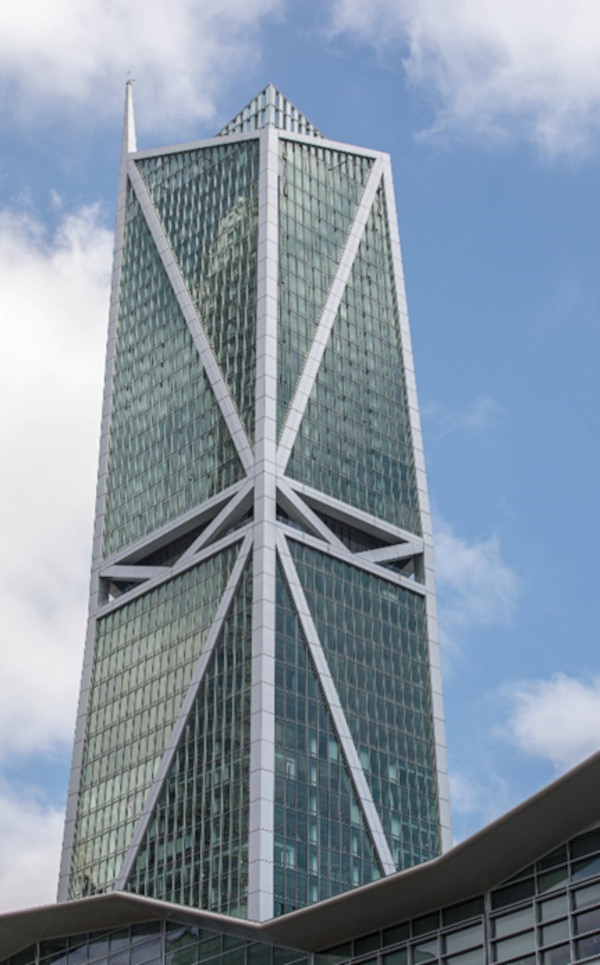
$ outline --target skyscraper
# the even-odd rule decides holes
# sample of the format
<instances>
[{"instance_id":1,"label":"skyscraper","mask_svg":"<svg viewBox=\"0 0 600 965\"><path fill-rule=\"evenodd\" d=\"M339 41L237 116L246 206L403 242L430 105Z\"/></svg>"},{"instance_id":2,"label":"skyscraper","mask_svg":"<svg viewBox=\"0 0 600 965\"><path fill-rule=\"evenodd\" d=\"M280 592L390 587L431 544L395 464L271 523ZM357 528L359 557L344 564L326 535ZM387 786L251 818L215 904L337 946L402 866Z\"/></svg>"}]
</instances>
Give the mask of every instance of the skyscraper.
<instances>
[{"instance_id":1,"label":"skyscraper","mask_svg":"<svg viewBox=\"0 0 600 965\"><path fill-rule=\"evenodd\" d=\"M379 152L329 141L271 85L212 140L137 152L128 84L120 180L88 628L59 889L61 900L117 889L261 922L433 858L449 844L449 813L429 513L389 157Z\"/></svg>"}]
</instances>

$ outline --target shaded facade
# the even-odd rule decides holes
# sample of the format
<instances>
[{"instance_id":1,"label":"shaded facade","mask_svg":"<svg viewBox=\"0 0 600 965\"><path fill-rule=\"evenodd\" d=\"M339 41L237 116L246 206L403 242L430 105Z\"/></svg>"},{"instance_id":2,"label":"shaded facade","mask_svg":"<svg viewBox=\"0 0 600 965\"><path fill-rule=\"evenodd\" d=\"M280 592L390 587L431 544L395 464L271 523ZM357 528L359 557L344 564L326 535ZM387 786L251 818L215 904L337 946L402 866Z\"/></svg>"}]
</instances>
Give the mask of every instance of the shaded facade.
<instances>
[{"instance_id":1,"label":"shaded facade","mask_svg":"<svg viewBox=\"0 0 600 965\"><path fill-rule=\"evenodd\" d=\"M119 194L89 620L59 891L61 901L118 890L262 922L436 857L449 842L449 813L429 513L389 157L382 153L329 141L271 85L212 140L138 152L128 85Z\"/></svg>"}]
</instances>

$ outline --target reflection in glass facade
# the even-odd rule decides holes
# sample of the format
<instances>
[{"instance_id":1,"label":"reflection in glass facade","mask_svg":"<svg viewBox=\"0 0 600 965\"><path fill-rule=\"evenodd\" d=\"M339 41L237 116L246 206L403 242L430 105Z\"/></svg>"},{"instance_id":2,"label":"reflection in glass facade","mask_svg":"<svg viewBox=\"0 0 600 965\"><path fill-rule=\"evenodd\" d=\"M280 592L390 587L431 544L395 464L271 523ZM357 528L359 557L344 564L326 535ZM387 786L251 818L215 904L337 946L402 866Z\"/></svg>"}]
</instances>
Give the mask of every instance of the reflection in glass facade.
<instances>
[{"instance_id":1,"label":"reflection in glass facade","mask_svg":"<svg viewBox=\"0 0 600 965\"><path fill-rule=\"evenodd\" d=\"M439 851L435 771L432 746L429 674L423 597L290 539L289 544L306 597L364 769L366 773L398 870L434 857Z\"/></svg>"},{"instance_id":2,"label":"reflection in glass facade","mask_svg":"<svg viewBox=\"0 0 600 965\"><path fill-rule=\"evenodd\" d=\"M279 203L279 302L278 363L279 369L278 402L279 424L289 404L314 334L360 199L374 159L328 149L315 144L282 140L280 150Z\"/></svg>"},{"instance_id":3,"label":"reflection in glass facade","mask_svg":"<svg viewBox=\"0 0 600 965\"><path fill-rule=\"evenodd\" d=\"M488 893L353 940L326 951L337 963L346 962L380 965L417 965L424 962L433 965L565 965L585 960L595 964L600 959L600 830L596 829L575 838Z\"/></svg>"},{"instance_id":4,"label":"reflection in glass facade","mask_svg":"<svg viewBox=\"0 0 600 965\"><path fill-rule=\"evenodd\" d=\"M183 512L243 477L243 470L164 269L137 200L131 189L128 198L120 297L120 310L110 426L110 440L104 534L104 556L108 556L180 516Z\"/></svg>"},{"instance_id":5,"label":"reflection in glass facade","mask_svg":"<svg viewBox=\"0 0 600 965\"><path fill-rule=\"evenodd\" d=\"M247 842L248 832L251 651L252 566L247 563L194 704L127 884L128 890L177 903L243 917L247 910Z\"/></svg>"},{"instance_id":6,"label":"reflection in glass facade","mask_svg":"<svg viewBox=\"0 0 600 965\"><path fill-rule=\"evenodd\" d=\"M147 186L170 244L186 281L193 301L247 430L251 436L253 428L256 333L257 226L258 212L258 144L256 139L240 143L147 158L136 162Z\"/></svg>"},{"instance_id":7,"label":"reflection in glass facade","mask_svg":"<svg viewBox=\"0 0 600 965\"><path fill-rule=\"evenodd\" d=\"M117 875L187 689L239 549L239 544L210 557L207 561L98 619L95 656L77 819L70 897L96 893L111 885Z\"/></svg>"},{"instance_id":8,"label":"reflection in glass facade","mask_svg":"<svg viewBox=\"0 0 600 965\"><path fill-rule=\"evenodd\" d=\"M288 476L416 534L421 532L413 450L402 358L399 322L388 232L384 191L380 188L373 206L315 383L287 470Z\"/></svg>"},{"instance_id":9,"label":"reflection in glass facade","mask_svg":"<svg viewBox=\"0 0 600 965\"><path fill-rule=\"evenodd\" d=\"M329 897L379 878L382 874L344 758L318 679L307 651L307 646L282 574L278 572L276 627L276 691L274 893L277 914Z\"/></svg>"},{"instance_id":10,"label":"reflection in glass facade","mask_svg":"<svg viewBox=\"0 0 600 965\"><path fill-rule=\"evenodd\" d=\"M129 84L119 196L89 622L59 886L60 900L117 890L260 922L332 897L436 856L450 839L429 517L389 161L385 154L328 141L278 90L266 87L215 139L142 152L133 143Z\"/></svg>"}]
</instances>

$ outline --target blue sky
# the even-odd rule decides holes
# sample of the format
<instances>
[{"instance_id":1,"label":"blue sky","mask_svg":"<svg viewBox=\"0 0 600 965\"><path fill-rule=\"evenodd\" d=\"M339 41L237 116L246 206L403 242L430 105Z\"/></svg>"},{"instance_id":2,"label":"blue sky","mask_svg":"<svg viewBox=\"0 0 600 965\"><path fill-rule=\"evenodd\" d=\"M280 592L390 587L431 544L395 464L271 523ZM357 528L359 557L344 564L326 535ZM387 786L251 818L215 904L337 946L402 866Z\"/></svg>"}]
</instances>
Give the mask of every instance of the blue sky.
<instances>
[{"instance_id":1,"label":"blue sky","mask_svg":"<svg viewBox=\"0 0 600 965\"><path fill-rule=\"evenodd\" d=\"M140 148L210 136L270 80L329 137L386 150L392 155L431 497L435 516L447 727L456 839L471 833L598 747L600 730L599 597L596 587L600 467L599 316L600 9L595 0L544 0L506 0L303 0L147 0L143 8L133 0L7 1L1 14L0 47L0 318L0 426L3 454L0 571L3 667L0 721L0 910L53 900L84 631L122 103L127 70L133 75Z\"/></svg>"}]
</instances>

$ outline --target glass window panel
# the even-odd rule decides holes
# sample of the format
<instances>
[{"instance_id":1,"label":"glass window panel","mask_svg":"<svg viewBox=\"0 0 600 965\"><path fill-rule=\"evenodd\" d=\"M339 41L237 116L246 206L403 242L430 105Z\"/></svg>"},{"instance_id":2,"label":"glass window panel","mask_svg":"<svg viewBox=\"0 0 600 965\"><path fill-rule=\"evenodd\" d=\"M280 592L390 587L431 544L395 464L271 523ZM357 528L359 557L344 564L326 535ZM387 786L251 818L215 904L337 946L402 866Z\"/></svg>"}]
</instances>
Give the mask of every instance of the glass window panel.
<instances>
[{"instance_id":1,"label":"glass window panel","mask_svg":"<svg viewBox=\"0 0 600 965\"><path fill-rule=\"evenodd\" d=\"M414 919L412 923L413 935L416 936L426 934L439 928L439 912L434 913Z\"/></svg>"},{"instance_id":2,"label":"glass window panel","mask_svg":"<svg viewBox=\"0 0 600 965\"><path fill-rule=\"evenodd\" d=\"M323 952L324 955L331 956L335 959L341 961L348 959L352 957L352 942L346 942L339 945L337 945Z\"/></svg>"},{"instance_id":3,"label":"glass window panel","mask_svg":"<svg viewBox=\"0 0 600 965\"><path fill-rule=\"evenodd\" d=\"M484 908L483 896L450 907L442 910L442 921L443 925L450 925L483 914Z\"/></svg>"},{"instance_id":4,"label":"glass window panel","mask_svg":"<svg viewBox=\"0 0 600 965\"><path fill-rule=\"evenodd\" d=\"M271 948L267 945L260 944L256 942L248 944L247 955L248 965L270 965L271 961Z\"/></svg>"},{"instance_id":5,"label":"glass window panel","mask_svg":"<svg viewBox=\"0 0 600 965\"><path fill-rule=\"evenodd\" d=\"M358 938L354 940L354 955L361 955L365 953L379 948L381 943L381 937L379 932L376 932L369 935Z\"/></svg>"},{"instance_id":6,"label":"glass window panel","mask_svg":"<svg viewBox=\"0 0 600 965\"><path fill-rule=\"evenodd\" d=\"M600 955L600 935L596 934L580 939L575 942L575 946L577 958L585 958Z\"/></svg>"},{"instance_id":7,"label":"glass window panel","mask_svg":"<svg viewBox=\"0 0 600 965\"><path fill-rule=\"evenodd\" d=\"M87 943L83 943L77 948L70 949L66 959L67 965L78 965L89 960Z\"/></svg>"},{"instance_id":8,"label":"glass window panel","mask_svg":"<svg viewBox=\"0 0 600 965\"><path fill-rule=\"evenodd\" d=\"M109 956L108 961L109 965L129 965L130 959L130 951L128 947L119 951L111 952Z\"/></svg>"},{"instance_id":9,"label":"glass window panel","mask_svg":"<svg viewBox=\"0 0 600 965\"><path fill-rule=\"evenodd\" d=\"M491 894L492 908L498 909L533 896L535 890L533 878L523 882L498 889Z\"/></svg>"},{"instance_id":10,"label":"glass window panel","mask_svg":"<svg viewBox=\"0 0 600 965\"><path fill-rule=\"evenodd\" d=\"M563 919L541 928L540 933L541 943L545 945L555 943L569 938L569 924L568 919Z\"/></svg>"},{"instance_id":11,"label":"glass window panel","mask_svg":"<svg viewBox=\"0 0 600 965\"><path fill-rule=\"evenodd\" d=\"M429 962L438 957L438 940L436 939L414 945L412 947L413 962L417 965L420 963L424 963Z\"/></svg>"},{"instance_id":12,"label":"glass window panel","mask_svg":"<svg viewBox=\"0 0 600 965\"><path fill-rule=\"evenodd\" d=\"M534 922L534 910L532 905L515 912L495 918L492 923L492 933L495 938L501 937L521 931L532 926Z\"/></svg>"},{"instance_id":13,"label":"glass window panel","mask_svg":"<svg viewBox=\"0 0 600 965\"><path fill-rule=\"evenodd\" d=\"M538 871L544 871L567 863L567 851L566 845L557 849L538 862Z\"/></svg>"},{"instance_id":14,"label":"glass window panel","mask_svg":"<svg viewBox=\"0 0 600 965\"><path fill-rule=\"evenodd\" d=\"M407 965L408 957L408 952L407 948L401 948L383 955L382 960L383 965Z\"/></svg>"},{"instance_id":15,"label":"glass window panel","mask_svg":"<svg viewBox=\"0 0 600 965\"><path fill-rule=\"evenodd\" d=\"M133 946L131 953L131 965L141 965L160 955L161 947L160 937L148 942L144 942Z\"/></svg>"},{"instance_id":16,"label":"glass window panel","mask_svg":"<svg viewBox=\"0 0 600 965\"><path fill-rule=\"evenodd\" d=\"M538 891L542 893L565 886L569 880L568 868L565 866L538 875Z\"/></svg>"},{"instance_id":17,"label":"glass window panel","mask_svg":"<svg viewBox=\"0 0 600 965\"><path fill-rule=\"evenodd\" d=\"M409 938L409 923L403 923L384 930L383 933L383 945L390 945L404 941Z\"/></svg>"},{"instance_id":18,"label":"glass window panel","mask_svg":"<svg viewBox=\"0 0 600 965\"><path fill-rule=\"evenodd\" d=\"M571 960L570 948L568 944L565 944L542 952L541 961L543 965L568 965Z\"/></svg>"},{"instance_id":19,"label":"glass window panel","mask_svg":"<svg viewBox=\"0 0 600 965\"><path fill-rule=\"evenodd\" d=\"M600 830L593 831L575 838L570 844L571 858L577 858L600 851Z\"/></svg>"},{"instance_id":20,"label":"glass window panel","mask_svg":"<svg viewBox=\"0 0 600 965\"><path fill-rule=\"evenodd\" d=\"M484 937L483 928L483 922L476 925L445 935L443 939L445 951L449 954L458 952L483 942Z\"/></svg>"},{"instance_id":21,"label":"glass window panel","mask_svg":"<svg viewBox=\"0 0 600 965\"><path fill-rule=\"evenodd\" d=\"M535 950L535 941L533 930L492 943L492 947L493 955L494 962L506 961L515 957L524 955Z\"/></svg>"},{"instance_id":22,"label":"glass window panel","mask_svg":"<svg viewBox=\"0 0 600 965\"><path fill-rule=\"evenodd\" d=\"M600 907L577 915L574 920L575 930L575 934L581 934L588 931L596 930L600 930Z\"/></svg>"},{"instance_id":23,"label":"glass window panel","mask_svg":"<svg viewBox=\"0 0 600 965\"><path fill-rule=\"evenodd\" d=\"M566 894L564 894L539 903L538 908L539 921L546 921L567 914L568 910L567 898Z\"/></svg>"},{"instance_id":24,"label":"glass window panel","mask_svg":"<svg viewBox=\"0 0 600 965\"><path fill-rule=\"evenodd\" d=\"M586 859L573 863L572 868L572 881L578 881L600 874L600 855L595 857Z\"/></svg>"},{"instance_id":25,"label":"glass window panel","mask_svg":"<svg viewBox=\"0 0 600 965\"><path fill-rule=\"evenodd\" d=\"M485 948L481 947L447 957L445 960L446 965L486 965Z\"/></svg>"},{"instance_id":26,"label":"glass window panel","mask_svg":"<svg viewBox=\"0 0 600 965\"><path fill-rule=\"evenodd\" d=\"M580 888L573 892L574 907L577 909L582 908L595 903L600 902L600 881L583 888Z\"/></svg>"}]
</instances>

